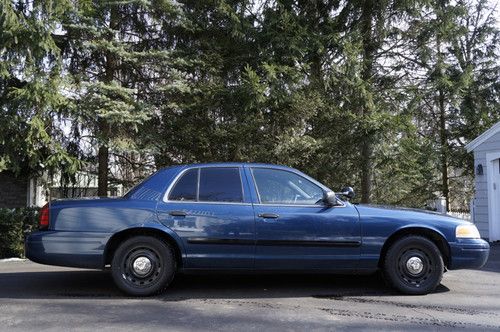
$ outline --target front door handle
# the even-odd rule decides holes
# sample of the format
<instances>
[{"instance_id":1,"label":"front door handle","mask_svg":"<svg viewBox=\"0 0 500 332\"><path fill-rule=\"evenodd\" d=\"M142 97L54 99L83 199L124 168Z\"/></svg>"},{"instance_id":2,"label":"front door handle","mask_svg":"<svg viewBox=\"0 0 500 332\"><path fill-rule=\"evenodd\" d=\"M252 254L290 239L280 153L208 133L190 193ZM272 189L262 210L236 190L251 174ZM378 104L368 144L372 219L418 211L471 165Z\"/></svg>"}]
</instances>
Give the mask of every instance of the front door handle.
<instances>
[{"instance_id":1,"label":"front door handle","mask_svg":"<svg viewBox=\"0 0 500 332\"><path fill-rule=\"evenodd\" d=\"M262 214L258 214L258 217L262 218L271 219L275 219L279 217L279 215L274 213L260 213Z\"/></svg>"},{"instance_id":2,"label":"front door handle","mask_svg":"<svg viewBox=\"0 0 500 332\"><path fill-rule=\"evenodd\" d=\"M175 211L171 211L170 210L169 215L173 216L177 216L184 217L188 214L186 212L178 210L173 210Z\"/></svg>"}]
</instances>

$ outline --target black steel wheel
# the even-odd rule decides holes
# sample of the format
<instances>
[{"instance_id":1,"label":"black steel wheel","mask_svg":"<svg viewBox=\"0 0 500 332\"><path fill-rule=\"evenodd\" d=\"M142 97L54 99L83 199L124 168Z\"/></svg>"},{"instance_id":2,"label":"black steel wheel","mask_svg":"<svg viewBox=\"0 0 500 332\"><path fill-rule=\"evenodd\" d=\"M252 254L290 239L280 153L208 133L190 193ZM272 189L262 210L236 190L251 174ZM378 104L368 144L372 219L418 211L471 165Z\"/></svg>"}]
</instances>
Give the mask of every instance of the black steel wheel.
<instances>
[{"instance_id":1,"label":"black steel wheel","mask_svg":"<svg viewBox=\"0 0 500 332\"><path fill-rule=\"evenodd\" d=\"M432 241L422 236L406 236L394 243L387 252L384 263L384 274L391 285L402 293L416 295L426 294L433 291L438 286L441 281L444 270L444 265L442 255L440 251Z\"/></svg>"},{"instance_id":2,"label":"black steel wheel","mask_svg":"<svg viewBox=\"0 0 500 332\"><path fill-rule=\"evenodd\" d=\"M148 296L160 293L165 289L174 277L176 266L175 258L172 250L168 244L158 238L147 236L135 236L124 241L117 249L113 257L111 266L112 270L112 275L116 285L127 294L135 296Z\"/></svg>"}]
</instances>

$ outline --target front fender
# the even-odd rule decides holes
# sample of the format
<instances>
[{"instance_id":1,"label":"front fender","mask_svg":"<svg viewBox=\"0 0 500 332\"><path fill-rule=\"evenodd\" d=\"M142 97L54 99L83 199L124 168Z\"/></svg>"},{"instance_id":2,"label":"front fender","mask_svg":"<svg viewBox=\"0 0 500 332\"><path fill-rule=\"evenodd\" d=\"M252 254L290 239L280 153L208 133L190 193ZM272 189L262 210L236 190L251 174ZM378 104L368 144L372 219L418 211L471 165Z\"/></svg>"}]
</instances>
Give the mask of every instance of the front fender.
<instances>
[{"instance_id":1,"label":"front fender","mask_svg":"<svg viewBox=\"0 0 500 332\"><path fill-rule=\"evenodd\" d=\"M362 248L360 260L360 269L377 269L382 258L392 243L400 237L409 234L425 236L431 238L438 246L443 253L445 261L448 261L450 256L450 247L447 235L441 230L431 225L424 225L420 223L413 223L405 224L401 223L401 224L392 225L395 227L382 227L377 230L365 230L362 240Z\"/></svg>"},{"instance_id":2,"label":"front fender","mask_svg":"<svg viewBox=\"0 0 500 332\"><path fill-rule=\"evenodd\" d=\"M443 234L443 232L437 228L431 225L425 225L413 223L412 224L404 225L398 228L393 234L398 233L404 231L408 231L411 229L420 229L428 231L431 231L438 234L444 241L448 243L447 235Z\"/></svg>"}]
</instances>

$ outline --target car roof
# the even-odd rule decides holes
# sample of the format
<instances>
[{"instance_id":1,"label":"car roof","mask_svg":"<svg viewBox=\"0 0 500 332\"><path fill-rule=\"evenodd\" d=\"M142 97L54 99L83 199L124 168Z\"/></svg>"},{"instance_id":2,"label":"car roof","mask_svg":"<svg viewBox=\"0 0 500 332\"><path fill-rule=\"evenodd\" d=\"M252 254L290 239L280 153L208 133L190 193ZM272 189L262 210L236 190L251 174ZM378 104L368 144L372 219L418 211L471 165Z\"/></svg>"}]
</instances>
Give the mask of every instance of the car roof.
<instances>
[{"instance_id":1,"label":"car roof","mask_svg":"<svg viewBox=\"0 0 500 332\"><path fill-rule=\"evenodd\" d=\"M214 162L212 163L200 163L182 164L176 165L171 167L181 168L202 167L256 167L267 168L290 169L294 169L287 166L274 164L264 163L260 163L238 162Z\"/></svg>"}]
</instances>

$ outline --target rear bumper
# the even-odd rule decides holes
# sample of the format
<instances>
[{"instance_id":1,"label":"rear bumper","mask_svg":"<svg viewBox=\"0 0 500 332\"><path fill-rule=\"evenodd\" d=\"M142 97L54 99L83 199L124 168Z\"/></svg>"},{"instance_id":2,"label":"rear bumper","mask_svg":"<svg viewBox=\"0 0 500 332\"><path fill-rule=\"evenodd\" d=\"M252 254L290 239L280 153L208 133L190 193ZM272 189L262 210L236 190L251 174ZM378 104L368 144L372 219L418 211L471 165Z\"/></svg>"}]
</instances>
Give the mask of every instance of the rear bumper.
<instances>
[{"instance_id":1,"label":"rear bumper","mask_svg":"<svg viewBox=\"0 0 500 332\"><path fill-rule=\"evenodd\" d=\"M26 258L38 263L50 265L85 268L100 269L104 267L104 249L110 234L99 233L79 232L41 231L32 234L26 238L25 245Z\"/></svg>"},{"instance_id":2,"label":"rear bumper","mask_svg":"<svg viewBox=\"0 0 500 332\"><path fill-rule=\"evenodd\" d=\"M489 243L481 239L464 239L450 244L451 257L451 261L448 267L450 270L459 269L478 269L486 264L489 254L490 248Z\"/></svg>"}]
</instances>

